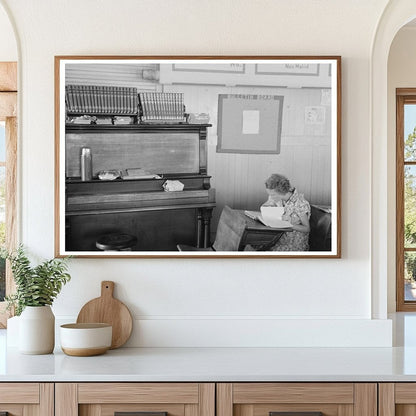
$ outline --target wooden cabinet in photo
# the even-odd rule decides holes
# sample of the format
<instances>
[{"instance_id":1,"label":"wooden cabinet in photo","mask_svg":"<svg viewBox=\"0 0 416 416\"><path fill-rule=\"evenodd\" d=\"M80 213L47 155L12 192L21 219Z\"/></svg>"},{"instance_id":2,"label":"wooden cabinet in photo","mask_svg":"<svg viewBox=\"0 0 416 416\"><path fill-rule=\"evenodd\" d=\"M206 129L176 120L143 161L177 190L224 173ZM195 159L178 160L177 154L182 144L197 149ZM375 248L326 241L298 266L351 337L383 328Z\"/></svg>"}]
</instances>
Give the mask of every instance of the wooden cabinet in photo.
<instances>
[{"instance_id":1,"label":"wooden cabinet in photo","mask_svg":"<svg viewBox=\"0 0 416 416\"><path fill-rule=\"evenodd\" d=\"M114 233L131 234L138 240L131 251L177 251L177 244L185 244L201 247L210 247L210 222L215 203L215 190L211 188L210 177L207 173L207 128L211 125L203 124L153 124L120 126L104 125L67 125L65 138L65 216L66 220L65 237L66 251L97 251L96 241L99 236ZM92 155L92 180L82 180L80 155L86 147ZM181 182L184 186L182 191L165 192L164 185L167 180ZM99 180L99 172L112 171L120 172L123 179ZM129 171L136 171L136 175L128 175Z\"/></svg>"},{"instance_id":2,"label":"wooden cabinet in photo","mask_svg":"<svg viewBox=\"0 0 416 416\"><path fill-rule=\"evenodd\" d=\"M377 416L377 383L218 383L216 396L217 416L354 416Z\"/></svg>"},{"instance_id":3,"label":"wooden cabinet in photo","mask_svg":"<svg viewBox=\"0 0 416 416\"><path fill-rule=\"evenodd\" d=\"M55 395L56 401L55 416L112 416L125 413L132 416L137 414L139 416L156 416L156 414L165 414L169 416L215 416L215 383L57 383L55 387Z\"/></svg>"}]
</instances>

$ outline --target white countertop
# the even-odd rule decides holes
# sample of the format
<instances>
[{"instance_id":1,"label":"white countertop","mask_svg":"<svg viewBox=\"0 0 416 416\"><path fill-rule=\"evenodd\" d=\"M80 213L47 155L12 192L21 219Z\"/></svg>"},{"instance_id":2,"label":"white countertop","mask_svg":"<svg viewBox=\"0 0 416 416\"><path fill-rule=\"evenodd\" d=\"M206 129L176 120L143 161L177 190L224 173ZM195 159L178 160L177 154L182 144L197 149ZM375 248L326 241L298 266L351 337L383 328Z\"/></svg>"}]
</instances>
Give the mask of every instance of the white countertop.
<instances>
[{"instance_id":1,"label":"white countertop","mask_svg":"<svg viewBox=\"0 0 416 416\"><path fill-rule=\"evenodd\" d=\"M56 348L54 355L22 355L15 349L5 350L0 359L0 381L23 381L56 382L71 381L75 382L104 381L148 382L165 381L191 382L260 381L416 381L416 348L397 348L121 348L96 357L69 357Z\"/></svg>"},{"instance_id":2,"label":"white countertop","mask_svg":"<svg viewBox=\"0 0 416 416\"><path fill-rule=\"evenodd\" d=\"M45 355L23 355L14 347L6 347L6 330L0 330L0 381L73 382L99 382L103 381L132 382L250 382L332 381L371 382L416 381L416 335L416 314L397 314L393 317L396 347L388 348L120 348L95 357L71 357L64 354L58 344L53 354Z\"/></svg>"}]
</instances>

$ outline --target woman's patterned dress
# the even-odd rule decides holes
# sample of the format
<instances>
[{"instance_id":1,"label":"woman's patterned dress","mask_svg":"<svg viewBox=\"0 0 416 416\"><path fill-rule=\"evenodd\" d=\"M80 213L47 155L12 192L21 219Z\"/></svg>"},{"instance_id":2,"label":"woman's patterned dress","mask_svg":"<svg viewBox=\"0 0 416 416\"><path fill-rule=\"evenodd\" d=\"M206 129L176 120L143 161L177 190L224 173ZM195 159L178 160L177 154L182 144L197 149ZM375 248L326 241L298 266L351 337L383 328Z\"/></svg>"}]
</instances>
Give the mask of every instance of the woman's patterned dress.
<instances>
[{"instance_id":1,"label":"woman's patterned dress","mask_svg":"<svg viewBox=\"0 0 416 416\"><path fill-rule=\"evenodd\" d=\"M286 201L279 201L274 203L274 206L284 207L285 209L282 219L288 221L294 225L301 224L300 216L306 215L309 220L311 211L309 202L305 200L303 194L299 194L295 188L291 197ZM280 239L271 249L273 251L309 251L309 233L292 230L294 231L284 233ZM265 205L271 205L269 199Z\"/></svg>"}]
</instances>

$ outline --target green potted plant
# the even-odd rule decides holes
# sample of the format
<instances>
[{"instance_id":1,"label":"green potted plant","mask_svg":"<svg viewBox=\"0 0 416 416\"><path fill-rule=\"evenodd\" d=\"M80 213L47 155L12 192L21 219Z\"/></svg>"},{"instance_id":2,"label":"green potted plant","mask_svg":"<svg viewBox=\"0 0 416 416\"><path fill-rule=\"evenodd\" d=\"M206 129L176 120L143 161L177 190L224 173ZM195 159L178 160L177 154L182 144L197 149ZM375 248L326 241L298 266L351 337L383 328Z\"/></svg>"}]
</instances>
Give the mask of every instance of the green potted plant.
<instances>
[{"instance_id":1,"label":"green potted plant","mask_svg":"<svg viewBox=\"0 0 416 416\"><path fill-rule=\"evenodd\" d=\"M51 353L54 348L54 341L55 319L51 307L53 302L63 287L70 279L68 271L68 258L46 260L36 266L32 266L23 246L19 246L16 250L10 252L4 251L1 255L9 260L16 285L16 292L5 297L9 310L14 310L14 314L19 316L19 351L27 354L44 354Z\"/></svg>"}]
</instances>

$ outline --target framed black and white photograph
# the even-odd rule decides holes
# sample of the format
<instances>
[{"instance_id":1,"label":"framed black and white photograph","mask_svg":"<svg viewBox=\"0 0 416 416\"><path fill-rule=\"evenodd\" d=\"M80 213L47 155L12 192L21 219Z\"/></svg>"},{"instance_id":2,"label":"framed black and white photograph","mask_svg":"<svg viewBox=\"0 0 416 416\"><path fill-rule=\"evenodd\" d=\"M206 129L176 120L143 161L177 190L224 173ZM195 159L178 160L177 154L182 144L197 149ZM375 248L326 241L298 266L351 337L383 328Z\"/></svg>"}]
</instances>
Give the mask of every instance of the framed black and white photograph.
<instances>
[{"instance_id":1,"label":"framed black and white photograph","mask_svg":"<svg viewBox=\"0 0 416 416\"><path fill-rule=\"evenodd\" d=\"M56 154L55 241L56 256L111 257L239 257L244 258L305 257L341 257L341 223L341 154L341 57L333 57L196 57L56 56L55 61L55 150Z\"/></svg>"}]
</instances>

